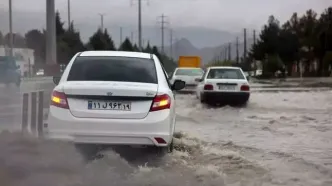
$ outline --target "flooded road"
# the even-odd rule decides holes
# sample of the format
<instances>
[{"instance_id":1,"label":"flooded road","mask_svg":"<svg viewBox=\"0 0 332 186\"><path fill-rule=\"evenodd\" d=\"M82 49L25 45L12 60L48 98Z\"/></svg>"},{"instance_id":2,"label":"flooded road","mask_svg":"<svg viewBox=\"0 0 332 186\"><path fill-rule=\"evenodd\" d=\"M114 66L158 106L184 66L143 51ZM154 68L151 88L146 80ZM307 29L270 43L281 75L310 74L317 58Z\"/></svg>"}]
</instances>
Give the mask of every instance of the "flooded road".
<instances>
[{"instance_id":1,"label":"flooded road","mask_svg":"<svg viewBox=\"0 0 332 186\"><path fill-rule=\"evenodd\" d=\"M220 108L211 108L200 104L193 95L176 95L177 103L177 129L174 153L160 157L144 149L136 149L124 148L112 150L104 149L101 156L95 160L86 161L72 144L48 141L42 141L14 134L4 133L0 135L0 180L3 186L31 186L48 185L77 186L150 185L165 186L184 185L193 186L200 185L260 186L332 186L332 92L329 88L291 91L262 90L258 88L252 92L249 104L241 109L227 106Z\"/></svg>"}]
</instances>

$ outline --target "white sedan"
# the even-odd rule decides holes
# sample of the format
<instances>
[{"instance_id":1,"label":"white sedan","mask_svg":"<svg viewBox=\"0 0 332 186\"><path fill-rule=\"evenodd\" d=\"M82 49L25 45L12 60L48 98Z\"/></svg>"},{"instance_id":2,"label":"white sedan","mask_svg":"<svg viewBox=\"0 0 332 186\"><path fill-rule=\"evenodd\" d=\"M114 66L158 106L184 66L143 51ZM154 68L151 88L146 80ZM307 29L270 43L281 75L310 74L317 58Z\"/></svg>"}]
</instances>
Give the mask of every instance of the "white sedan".
<instances>
[{"instance_id":1,"label":"white sedan","mask_svg":"<svg viewBox=\"0 0 332 186\"><path fill-rule=\"evenodd\" d=\"M250 95L250 86L248 81L246 77L241 68L235 67L209 67L201 78L195 80L199 82L196 91L196 95L202 103L214 104L218 103L241 104L246 104L249 99Z\"/></svg>"},{"instance_id":2,"label":"white sedan","mask_svg":"<svg viewBox=\"0 0 332 186\"><path fill-rule=\"evenodd\" d=\"M171 76L171 80L169 81L173 82L176 80L181 80L185 82L186 84L185 88L180 91L189 92L195 92L196 86L197 88L197 82L194 80L201 77L203 77L202 76L204 72L201 68L196 68L182 67L180 68L176 68Z\"/></svg>"},{"instance_id":3,"label":"white sedan","mask_svg":"<svg viewBox=\"0 0 332 186\"><path fill-rule=\"evenodd\" d=\"M51 104L48 117L48 121L44 128L46 138L72 141L76 143L91 144L140 145L160 147L156 149L172 151L173 145L173 135L175 128L175 99L172 91L184 88L185 82L177 80L171 85L168 81L167 75L158 58L152 54L136 52L104 51L87 51L76 54L71 60L64 71L61 78L54 78L54 83L57 84L52 93Z\"/></svg>"}]
</instances>

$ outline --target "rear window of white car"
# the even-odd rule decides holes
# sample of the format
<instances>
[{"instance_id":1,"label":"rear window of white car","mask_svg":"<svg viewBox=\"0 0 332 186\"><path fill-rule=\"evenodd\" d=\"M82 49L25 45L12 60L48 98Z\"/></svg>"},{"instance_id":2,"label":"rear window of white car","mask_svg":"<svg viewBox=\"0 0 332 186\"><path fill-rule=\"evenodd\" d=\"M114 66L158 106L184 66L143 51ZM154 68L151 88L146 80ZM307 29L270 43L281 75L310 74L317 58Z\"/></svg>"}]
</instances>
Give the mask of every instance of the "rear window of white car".
<instances>
[{"instance_id":1,"label":"rear window of white car","mask_svg":"<svg viewBox=\"0 0 332 186\"><path fill-rule=\"evenodd\" d=\"M208 75L207 74L207 79L245 79L245 78L241 70L239 69L210 69Z\"/></svg>"},{"instance_id":2,"label":"rear window of white car","mask_svg":"<svg viewBox=\"0 0 332 186\"><path fill-rule=\"evenodd\" d=\"M113 81L130 82L153 83L157 84L157 79L156 68L153 59L137 58L130 57L100 56L80 56L75 59L71 68L68 76L67 81Z\"/></svg>"},{"instance_id":3,"label":"rear window of white car","mask_svg":"<svg viewBox=\"0 0 332 186\"><path fill-rule=\"evenodd\" d=\"M202 76L204 72L202 69L177 69L175 75L179 75L190 76Z\"/></svg>"}]
</instances>

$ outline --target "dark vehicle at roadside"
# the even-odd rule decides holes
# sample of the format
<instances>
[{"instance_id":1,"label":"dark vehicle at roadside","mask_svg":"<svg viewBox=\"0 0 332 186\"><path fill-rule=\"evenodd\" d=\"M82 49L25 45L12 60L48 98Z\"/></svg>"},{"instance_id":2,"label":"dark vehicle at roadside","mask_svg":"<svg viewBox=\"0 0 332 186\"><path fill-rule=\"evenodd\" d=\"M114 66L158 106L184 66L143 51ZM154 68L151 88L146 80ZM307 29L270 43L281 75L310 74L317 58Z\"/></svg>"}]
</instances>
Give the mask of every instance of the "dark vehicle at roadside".
<instances>
[{"instance_id":1,"label":"dark vehicle at roadside","mask_svg":"<svg viewBox=\"0 0 332 186\"><path fill-rule=\"evenodd\" d=\"M3 83L7 85L7 86L13 83L17 86L20 86L21 82L21 75L18 70L19 70L19 66L15 64L17 63L16 62L14 58L9 56L0 56L0 83Z\"/></svg>"}]
</instances>

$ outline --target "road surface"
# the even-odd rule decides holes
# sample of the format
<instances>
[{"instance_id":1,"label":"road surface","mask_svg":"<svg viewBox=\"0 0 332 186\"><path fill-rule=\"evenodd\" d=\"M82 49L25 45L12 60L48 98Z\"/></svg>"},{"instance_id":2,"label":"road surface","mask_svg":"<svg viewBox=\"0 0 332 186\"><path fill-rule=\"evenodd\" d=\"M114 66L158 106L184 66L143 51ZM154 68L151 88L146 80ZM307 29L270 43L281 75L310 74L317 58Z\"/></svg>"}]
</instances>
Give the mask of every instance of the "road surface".
<instances>
[{"instance_id":1,"label":"road surface","mask_svg":"<svg viewBox=\"0 0 332 186\"><path fill-rule=\"evenodd\" d=\"M195 186L208 185L221 186L225 185L236 186L332 186L332 180L332 89L326 88L298 91L270 90L255 86L248 106L241 108L235 108L227 106L220 108L211 108L201 104L193 95L176 95L177 103L177 120L176 149L174 153L162 157L158 157L142 149L121 148L114 151L107 149L103 151L103 155L93 161L86 161L72 144L47 141L40 141L11 134L0 134L0 180L13 186L55 185L74 186L101 186L146 185L167 186L182 185Z\"/></svg>"}]
</instances>

